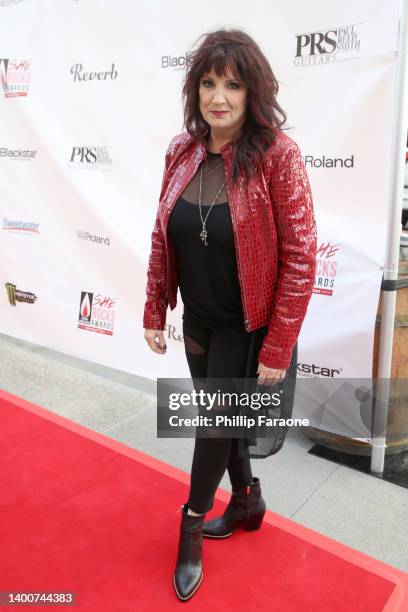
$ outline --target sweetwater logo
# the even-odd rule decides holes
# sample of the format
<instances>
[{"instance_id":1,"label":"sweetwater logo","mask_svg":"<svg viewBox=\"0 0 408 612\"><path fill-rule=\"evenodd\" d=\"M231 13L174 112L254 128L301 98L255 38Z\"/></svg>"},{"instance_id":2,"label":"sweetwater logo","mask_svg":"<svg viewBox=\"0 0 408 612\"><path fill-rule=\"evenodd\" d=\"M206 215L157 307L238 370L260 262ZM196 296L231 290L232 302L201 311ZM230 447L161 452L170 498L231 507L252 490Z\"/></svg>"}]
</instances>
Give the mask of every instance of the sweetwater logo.
<instances>
[{"instance_id":1,"label":"sweetwater logo","mask_svg":"<svg viewBox=\"0 0 408 612\"><path fill-rule=\"evenodd\" d=\"M31 62L27 60L8 59L0 58L0 84L4 92L5 98L27 96L30 83L31 83L31 72L30 70Z\"/></svg>"},{"instance_id":2,"label":"sweetwater logo","mask_svg":"<svg viewBox=\"0 0 408 612\"><path fill-rule=\"evenodd\" d=\"M312 155L306 155L303 157L306 168L354 168L354 154L347 158L339 157L332 158L324 155L321 157L316 157Z\"/></svg>"},{"instance_id":3,"label":"sweetwater logo","mask_svg":"<svg viewBox=\"0 0 408 612\"><path fill-rule=\"evenodd\" d=\"M33 234L39 234L39 224L34 222L28 222L20 220L11 220L4 217L2 221L1 229L10 233L16 233L24 235Z\"/></svg>"},{"instance_id":4,"label":"sweetwater logo","mask_svg":"<svg viewBox=\"0 0 408 612\"><path fill-rule=\"evenodd\" d=\"M113 330L116 312L113 307L116 301L108 297L104 297L99 294L95 294L88 292L81 292L79 313L78 328L96 332L108 335L113 335Z\"/></svg>"},{"instance_id":5,"label":"sweetwater logo","mask_svg":"<svg viewBox=\"0 0 408 612\"><path fill-rule=\"evenodd\" d=\"M113 63L110 71L88 72L83 70L83 65L79 63L72 65L70 71L73 76L73 82L93 81L97 81L114 80L118 77L118 73L115 69L115 65Z\"/></svg>"},{"instance_id":6,"label":"sweetwater logo","mask_svg":"<svg viewBox=\"0 0 408 612\"><path fill-rule=\"evenodd\" d=\"M31 304L34 304L37 298L35 294L31 292L27 292L17 289L15 284L10 283L6 283L5 285L7 293L9 304L13 306L17 306L17 302L23 302Z\"/></svg>"},{"instance_id":7,"label":"sweetwater logo","mask_svg":"<svg viewBox=\"0 0 408 612\"><path fill-rule=\"evenodd\" d=\"M306 378L315 378L319 377L326 378L334 378L342 372L343 368L338 369L321 366L315 364L305 363L297 363L297 370L299 376Z\"/></svg>"},{"instance_id":8,"label":"sweetwater logo","mask_svg":"<svg viewBox=\"0 0 408 612\"><path fill-rule=\"evenodd\" d=\"M106 245L106 246L110 246L110 244L109 237L103 238L105 237L100 237L95 234L92 234L89 232L81 230L77 230L77 234L80 239L85 241L89 241L94 243Z\"/></svg>"},{"instance_id":9,"label":"sweetwater logo","mask_svg":"<svg viewBox=\"0 0 408 612\"><path fill-rule=\"evenodd\" d=\"M358 58L360 51L360 39L357 31L362 23L356 23L327 30L304 33L296 35L296 54L294 60L294 65L298 67L313 66L354 59Z\"/></svg>"},{"instance_id":10,"label":"sweetwater logo","mask_svg":"<svg viewBox=\"0 0 408 612\"><path fill-rule=\"evenodd\" d=\"M32 161L35 157L37 153L37 150L17 149L9 149L5 147L0 147L0 158L7 159L14 161Z\"/></svg>"},{"instance_id":11,"label":"sweetwater logo","mask_svg":"<svg viewBox=\"0 0 408 612\"><path fill-rule=\"evenodd\" d=\"M330 296L333 294L334 284L337 271L337 255L339 251L339 247L341 243L333 244L329 242L327 244L323 243L318 247L316 257L317 258L316 262L315 285L313 291L313 293Z\"/></svg>"},{"instance_id":12,"label":"sweetwater logo","mask_svg":"<svg viewBox=\"0 0 408 612\"><path fill-rule=\"evenodd\" d=\"M161 57L161 68L172 68L176 70L182 70L191 63L192 59L187 52L185 55L179 56L175 56L167 55Z\"/></svg>"},{"instance_id":13,"label":"sweetwater logo","mask_svg":"<svg viewBox=\"0 0 408 612\"><path fill-rule=\"evenodd\" d=\"M73 147L72 150L70 159L68 163L69 167L79 169L101 170L103 171L112 169L112 159L106 146L93 146L89 147Z\"/></svg>"}]
</instances>

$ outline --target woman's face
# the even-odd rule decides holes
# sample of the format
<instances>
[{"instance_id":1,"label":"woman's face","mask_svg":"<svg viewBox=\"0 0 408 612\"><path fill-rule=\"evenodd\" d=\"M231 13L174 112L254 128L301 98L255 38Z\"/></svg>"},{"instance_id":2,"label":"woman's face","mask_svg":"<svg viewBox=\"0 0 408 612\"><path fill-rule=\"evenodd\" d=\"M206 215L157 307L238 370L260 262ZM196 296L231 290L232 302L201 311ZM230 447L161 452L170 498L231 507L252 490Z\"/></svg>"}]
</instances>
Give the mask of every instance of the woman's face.
<instances>
[{"instance_id":1,"label":"woman's face","mask_svg":"<svg viewBox=\"0 0 408 612\"><path fill-rule=\"evenodd\" d=\"M209 73L204 73L200 81L199 92L199 107L204 120L209 124L211 129L220 134L225 130L228 134L237 130L244 124L247 100L247 87L228 70L225 76L217 77L213 67ZM215 111L221 111L219 115Z\"/></svg>"}]
</instances>

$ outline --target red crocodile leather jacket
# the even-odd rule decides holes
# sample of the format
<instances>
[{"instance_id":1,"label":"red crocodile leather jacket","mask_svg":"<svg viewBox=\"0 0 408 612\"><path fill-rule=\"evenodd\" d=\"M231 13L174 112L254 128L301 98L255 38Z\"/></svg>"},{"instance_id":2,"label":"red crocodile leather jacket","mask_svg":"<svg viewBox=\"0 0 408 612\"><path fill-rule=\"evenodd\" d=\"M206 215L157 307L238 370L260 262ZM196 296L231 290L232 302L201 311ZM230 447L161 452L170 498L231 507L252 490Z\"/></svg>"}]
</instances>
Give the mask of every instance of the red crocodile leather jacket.
<instances>
[{"instance_id":1,"label":"red crocodile leather jacket","mask_svg":"<svg viewBox=\"0 0 408 612\"><path fill-rule=\"evenodd\" d=\"M299 335L313 289L316 263L317 232L310 185L299 147L294 140L280 130L276 130L276 139L264 154L262 166L252 178L247 180L241 174L236 183L232 183L232 140L221 148L225 171L243 307L247 332L269 325L257 360L270 368L288 369L293 349ZM145 329L164 330L168 304L172 310L176 307L178 283L173 245L167 236L168 219L175 203L195 174L206 155L206 145L193 139L186 131L172 138L166 153L164 174L155 223L151 238L151 251L148 264L146 296L143 323Z\"/></svg>"}]
</instances>

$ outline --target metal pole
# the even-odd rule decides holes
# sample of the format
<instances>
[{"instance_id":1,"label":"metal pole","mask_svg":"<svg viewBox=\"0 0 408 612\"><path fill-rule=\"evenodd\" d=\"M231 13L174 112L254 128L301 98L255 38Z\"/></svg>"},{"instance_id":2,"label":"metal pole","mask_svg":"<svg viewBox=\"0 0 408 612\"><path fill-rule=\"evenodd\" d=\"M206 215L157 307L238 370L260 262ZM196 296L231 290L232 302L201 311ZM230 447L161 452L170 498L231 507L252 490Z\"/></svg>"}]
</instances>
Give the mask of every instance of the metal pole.
<instances>
[{"instance_id":1,"label":"metal pole","mask_svg":"<svg viewBox=\"0 0 408 612\"><path fill-rule=\"evenodd\" d=\"M396 300L396 290L395 283L398 279L399 256L405 161L408 121L408 64L407 60L408 44L408 19L407 0L401 0L400 7L399 38L398 43L395 88L395 117L392 158L392 187L391 191L389 232L387 237L386 256L384 267L384 277L383 284L386 288L382 293L382 310L379 343L378 373L379 385L375 394L377 400L374 417L374 432L384 432L384 436L376 437L372 439L371 471L379 474L383 473L386 444L385 434L388 415L389 391L389 383L391 376L391 368Z\"/></svg>"}]
</instances>

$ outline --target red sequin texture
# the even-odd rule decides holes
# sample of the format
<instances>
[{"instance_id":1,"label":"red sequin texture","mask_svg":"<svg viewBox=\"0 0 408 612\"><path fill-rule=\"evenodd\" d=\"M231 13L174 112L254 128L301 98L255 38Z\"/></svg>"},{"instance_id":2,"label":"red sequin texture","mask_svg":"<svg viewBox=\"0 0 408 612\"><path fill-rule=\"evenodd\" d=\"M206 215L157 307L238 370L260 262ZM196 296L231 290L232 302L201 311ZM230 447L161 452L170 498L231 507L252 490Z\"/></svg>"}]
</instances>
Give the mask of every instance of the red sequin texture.
<instances>
[{"instance_id":1,"label":"red sequin texture","mask_svg":"<svg viewBox=\"0 0 408 612\"><path fill-rule=\"evenodd\" d=\"M265 153L262 166L248 182L240 175L236 184L232 183L232 142L221 147L225 170L241 291L247 332L268 324L268 331L257 359L267 367L285 369L289 367L293 347L299 335L313 289L316 263L317 231L310 185L298 145L287 135L277 129L275 141ZM204 144L196 142L185 132L173 138L168 148L159 205L152 235L152 246L148 267L147 297L143 324L145 328L164 330L167 306L173 310L177 302L177 279L172 246L166 234L168 220L175 202L196 173L207 153Z\"/></svg>"}]
</instances>

